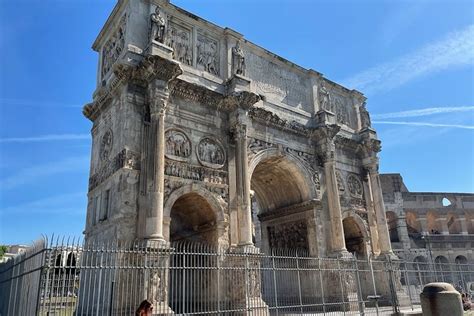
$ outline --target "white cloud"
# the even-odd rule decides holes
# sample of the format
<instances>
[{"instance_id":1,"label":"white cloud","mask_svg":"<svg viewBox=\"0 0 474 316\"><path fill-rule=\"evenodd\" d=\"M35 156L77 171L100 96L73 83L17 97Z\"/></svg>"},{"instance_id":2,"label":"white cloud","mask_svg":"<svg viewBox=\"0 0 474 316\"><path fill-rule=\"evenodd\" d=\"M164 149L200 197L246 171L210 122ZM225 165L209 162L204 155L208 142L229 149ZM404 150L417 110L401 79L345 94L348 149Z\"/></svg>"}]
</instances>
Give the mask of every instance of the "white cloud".
<instances>
[{"instance_id":1,"label":"white cloud","mask_svg":"<svg viewBox=\"0 0 474 316\"><path fill-rule=\"evenodd\" d=\"M466 106L462 107L437 107L421 109L412 110L396 112L377 114L372 114L371 117L377 119L405 118L425 116L438 114L474 111L474 106Z\"/></svg>"},{"instance_id":2,"label":"white cloud","mask_svg":"<svg viewBox=\"0 0 474 316\"><path fill-rule=\"evenodd\" d=\"M1 191L12 189L25 184L32 183L39 183L38 179L52 176L58 174L74 171L82 170L86 172L88 169L90 160L89 156L84 156L82 157L77 157L69 158L59 161L53 161L49 163L35 166L23 169L12 175L0 180L0 189Z\"/></svg>"},{"instance_id":3,"label":"white cloud","mask_svg":"<svg viewBox=\"0 0 474 316\"><path fill-rule=\"evenodd\" d=\"M80 213L85 214L85 204L87 200L87 193L83 192L77 192L73 193L69 193L50 197L43 198L25 203L7 207L0 209L2 214L19 214L23 213L34 214L67 214Z\"/></svg>"},{"instance_id":4,"label":"white cloud","mask_svg":"<svg viewBox=\"0 0 474 316\"><path fill-rule=\"evenodd\" d=\"M45 135L33 137L18 137L4 138L0 138L0 143L18 143L35 142L56 141L79 140L86 140L90 139L90 134L51 134L49 135Z\"/></svg>"},{"instance_id":5,"label":"white cloud","mask_svg":"<svg viewBox=\"0 0 474 316\"><path fill-rule=\"evenodd\" d=\"M474 25L471 25L463 30L451 33L441 40L431 43L412 53L399 58L390 62L384 63L357 74L342 81L345 86L363 91L368 94L373 94L380 91L388 91L421 76L446 69L474 64Z\"/></svg>"},{"instance_id":6,"label":"white cloud","mask_svg":"<svg viewBox=\"0 0 474 316\"><path fill-rule=\"evenodd\" d=\"M428 123L430 122L413 122L393 121L374 121L371 123L375 124L379 124L398 125L417 126L428 127L442 127L451 128L470 129L474 129L474 126L470 125L450 124Z\"/></svg>"}]
</instances>

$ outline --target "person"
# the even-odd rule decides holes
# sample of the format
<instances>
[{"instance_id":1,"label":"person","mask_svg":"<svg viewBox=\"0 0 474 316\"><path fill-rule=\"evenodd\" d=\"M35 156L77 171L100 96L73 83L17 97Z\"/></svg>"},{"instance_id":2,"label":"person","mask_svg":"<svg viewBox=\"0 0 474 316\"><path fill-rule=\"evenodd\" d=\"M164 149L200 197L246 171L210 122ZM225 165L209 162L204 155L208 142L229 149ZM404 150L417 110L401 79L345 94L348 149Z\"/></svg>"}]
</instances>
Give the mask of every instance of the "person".
<instances>
[{"instance_id":1,"label":"person","mask_svg":"<svg viewBox=\"0 0 474 316\"><path fill-rule=\"evenodd\" d=\"M143 300L145 301L142 301L137 310L135 314L137 316L152 316L153 308L153 304L147 300Z\"/></svg>"}]
</instances>

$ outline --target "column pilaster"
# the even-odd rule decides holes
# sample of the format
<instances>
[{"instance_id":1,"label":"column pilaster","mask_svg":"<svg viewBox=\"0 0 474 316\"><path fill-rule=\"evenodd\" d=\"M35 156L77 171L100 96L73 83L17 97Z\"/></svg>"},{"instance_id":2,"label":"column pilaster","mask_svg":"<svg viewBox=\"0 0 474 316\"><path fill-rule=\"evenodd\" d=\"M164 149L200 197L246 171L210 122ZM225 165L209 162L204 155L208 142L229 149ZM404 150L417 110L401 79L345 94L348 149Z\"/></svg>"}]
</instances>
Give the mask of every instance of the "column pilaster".
<instances>
[{"instance_id":1,"label":"column pilaster","mask_svg":"<svg viewBox=\"0 0 474 316\"><path fill-rule=\"evenodd\" d=\"M387 223L385 212L385 207L381 187L379 174L378 169L378 159L375 159L369 164L365 166L368 174L370 187L372 194L373 202L377 224L377 227L379 239L379 244L381 255L393 255L393 253L390 241L390 236Z\"/></svg>"},{"instance_id":2,"label":"column pilaster","mask_svg":"<svg viewBox=\"0 0 474 316\"><path fill-rule=\"evenodd\" d=\"M144 220L139 222L144 226L139 227L139 236L151 241L165 241L164 226L164 180L165 158L165 118L170 95L169 88L170 83L178 77L182 72L181 68L177 62L158 56L146 56L133 72L136 79L147 82L147 95L150 117L151 128L149 139L146 139L149 145L150 150L146 153L149 157L152 184L147 196L148 201L146 209L143 213L139 214Z\"/></svg>"},{"instance_id":3,"label":"column pilaster","mask_svg":"<svg viewBox=\"0 0 474 316\"><path fill-rule=\"evenodd\" d=\"M368 215L368 222L371 239L371 246L373 254L379 255L380 253L379 239L378 230L376 216L374 206L372 192L370 185L370 181L368 173L366 173L364 179L363 186L364 184L364 193L366 204L366 208Z\"/></svg>"},{"instance_id":4,"label":"column pilaster","mask_svg":"<svg viewBox=\"0 0 474 316\"><path fill-rule=\"evenodd\" d=\"M150 109L152 136L154 140L153 153L153 185L150 193L151 201L150 211L147 217L145 228L145 238L151 240L164 240L163 229L163 213L164 191L165 144L165 116L168 103L169 92L165 84L159 80L154 80L149 85L148 89Z\"/></svg>"},{"instance_id":5,"label":"column pilaster","mask_svg":"<svg viewBox=\"0 0 474 316\"><path fill-rule=\"evenodd\" d=\"M316 141L319 150L324 170L326 185L326 195L329 212L330 228L329 247L330 255L337 256L347 256L342 219L342 214L336 176L336 163L334 138L341 128L335 124L325 124L315 129L313 136Z\"/></svg>"}]
</instances>

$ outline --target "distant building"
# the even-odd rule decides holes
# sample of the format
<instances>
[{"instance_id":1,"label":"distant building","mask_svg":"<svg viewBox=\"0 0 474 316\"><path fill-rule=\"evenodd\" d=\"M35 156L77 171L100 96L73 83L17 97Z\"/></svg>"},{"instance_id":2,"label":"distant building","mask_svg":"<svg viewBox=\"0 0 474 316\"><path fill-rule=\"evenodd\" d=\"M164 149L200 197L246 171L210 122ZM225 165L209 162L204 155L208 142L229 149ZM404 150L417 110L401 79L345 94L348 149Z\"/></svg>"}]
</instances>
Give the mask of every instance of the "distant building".
<instances>
[{"instance_id":1,"label":"distant building","mask_svg":"<svg viewBox=\"0 0 474 316\"><path fill-rule=\"evenodd\" d=\"M418 192L409 192L400 174L382 174L380 178L386 210L386 214L393 251L401 258L411 261L420 262L434 262L438 264L474 262L474 194L462 193Z\"/></svg>"},{"instance_id":2,"label":"distant building","mask_svg":"<svg viewBox=\"0 0 474 316\"><path fill-rule=\"evenodd\" d=\"M7 261L13 257L17 255L25 252L28 247L29 246L23 245L10 245L12 246L7 246L7 250L5 254L4 254L2 258L0 258L0 263L6 262Z\"/></svg>"}]
</instances>

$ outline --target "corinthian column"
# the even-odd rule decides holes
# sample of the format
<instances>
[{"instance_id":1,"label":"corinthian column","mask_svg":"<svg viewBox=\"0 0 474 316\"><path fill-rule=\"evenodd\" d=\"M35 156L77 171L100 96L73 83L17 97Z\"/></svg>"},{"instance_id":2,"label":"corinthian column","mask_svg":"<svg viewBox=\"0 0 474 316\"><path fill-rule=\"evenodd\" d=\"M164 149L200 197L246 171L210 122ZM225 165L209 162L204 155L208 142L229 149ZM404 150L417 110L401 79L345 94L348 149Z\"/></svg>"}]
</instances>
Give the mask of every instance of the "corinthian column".
<instances>
[{"instance_id":1,"label":"corinthian column","mask_svg":"<svg viewBox=\"0 0 474 316\"><path fill-rule=\"evenodd\" d=\"M164 240L163 231L163 213L164 191L164 178L165 156L165 115L169 97L169 93L165 82L156 79L149 84L148 92L149 96L151 121L152 135L154 142L152 157L153 163L153 186L150 193L151 205L147 218L145 226L145 235L146 239L157 240Z\"/></svg>"},{"instance_id":2,"label":"corinthian column","mask_svg":"<svg viewBox=\"0 0 474 316\"><path fill-rule=\"evenodd\" d=\"M238 201L237 204L238 208L239 236L239 246L253 245L252 236L252 219L251 208L250 185L250 181L248 171L247 144L247 126L243 124L237 124L234 129L236 152L236 169L237 187L236 185Z\"/></svg>"},{"instance_id":3,"label":"corinthian column","mask_svg":"<svg viewBox=\"0 0 474 316\"><path fill-rule=\"evenodd\" d=\"M231 92L224 100L221 107L231 110L230 119L230 123L232 127L233 140L235 145L235 152L236 198L236 205L238 217L238 242L239 246L248 246L253 245L252 236L252 214L251 210L250 181L251 181L248 168L247 139L247 127L251 124L248 115L248 111L254 104L260 100L259 96L253 93L246 91Z\"/></svg>"},{"instance_id":4,"label":"corinthian column","mask_svg":"<svg viewBox=\"0 0 474 316\"><path fill-rule=\"evenodd\" d=\"M370 190L372 194L374 208L376 217L377 225L377 229L379 240L379 246L381 255L393 255L388 227L386 218L385 209L381 187L379 174L378 169L378 159L374 159L371 163L365 166L368 173L369 183Z\"/></svg>"},{"instance_id":5,"label":"corinthian column","mask_svg":"<svg viewBox=\"0 0 474 316\"><path fill-rule=\"evenodd\" d=\"M347 252L345 243L341 208L340 203L339 192L336 177L336 168L335 149L334 138L340 129L338 125L333 124L323 126L316 129L314 134L319 148L322 153L320 156L323 162L326 184L326 196L329 210L330 228L330 235L329 240L330 254L338 256L345 256Z\"/></svg>"}]
</instances>

